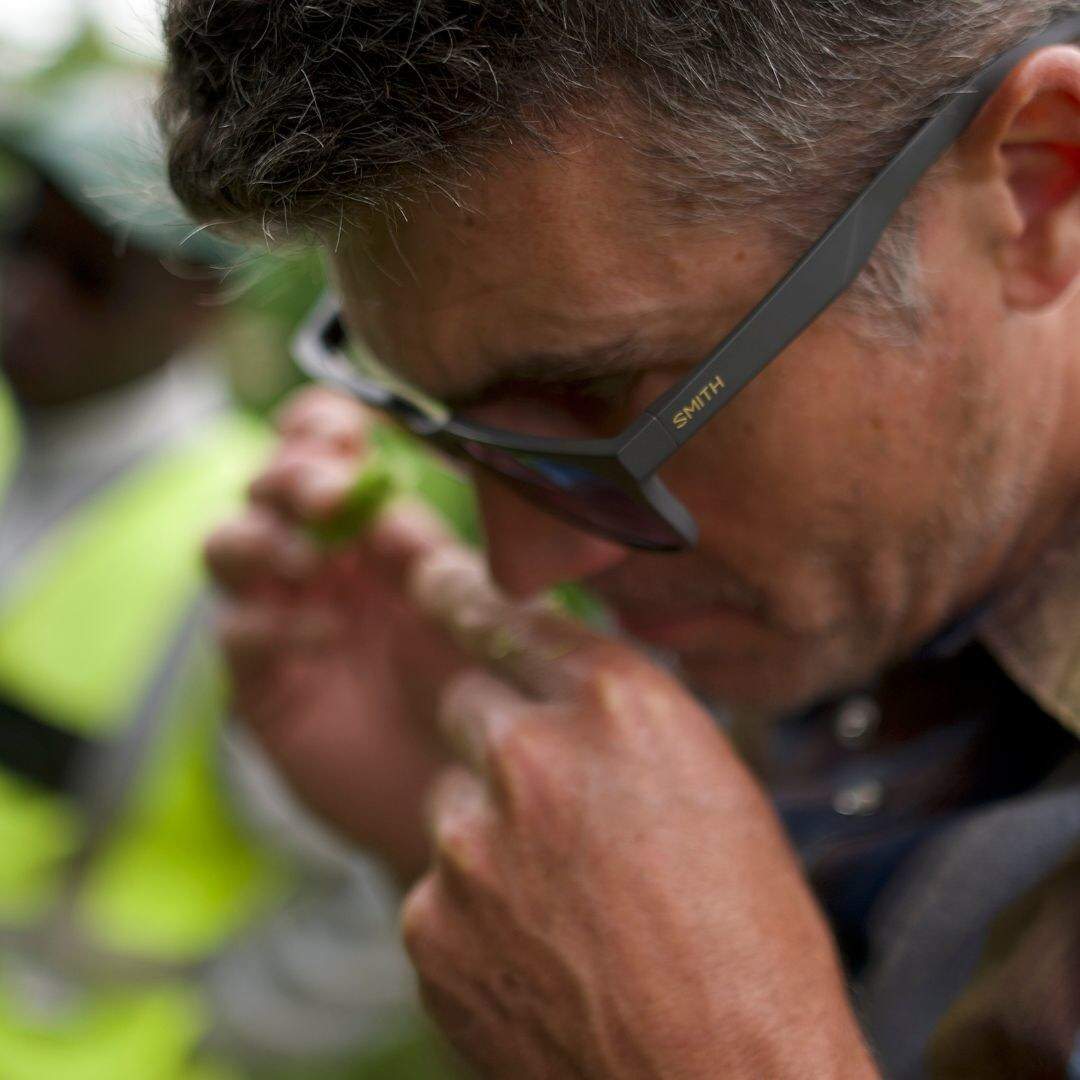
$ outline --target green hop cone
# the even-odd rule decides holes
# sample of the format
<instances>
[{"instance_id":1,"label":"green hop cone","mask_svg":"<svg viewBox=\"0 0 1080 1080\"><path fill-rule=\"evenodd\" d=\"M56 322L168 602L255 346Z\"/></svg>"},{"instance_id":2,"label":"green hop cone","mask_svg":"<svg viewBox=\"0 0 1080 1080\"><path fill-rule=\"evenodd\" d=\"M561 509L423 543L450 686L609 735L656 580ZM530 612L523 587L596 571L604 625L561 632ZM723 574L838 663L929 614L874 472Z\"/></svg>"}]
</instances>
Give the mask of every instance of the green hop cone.
<instances>
[{"instance_id":1,"label":"green hop cone","mask_svg":"<svg viewBox=\"0 0 1080 1080\"><path fill-rule=\"evenodd\" d=\"M313 531L318 539L328 545L337 545L345 543L363 534L379 515L390 499L400 491L401 485L394 472L381 457L375 457L359 474L341 509L329 520L316 526Z\"/></svg>"},{"instance_id":2,"label":"green hop cone","mask_svg":"<svg viewBox=\"0 0 1080 1080\"><path fill-rule=\"evenodd\" d=\"M363 534L391 499L403 494L415 497L435 510L461 540L475 547L482 543L479 517L472 488L463 475L448 468L410 436L390 427L378 427L372 434L372 454L358 475L353 488L338 515L314 529L316 536L327 545L343 545ZM612 622L609 611L595 595L578 583L564 583L554 587L549 594L555 606L569 616L600 630L611 630Z\"/></svg>"}]
</instances>

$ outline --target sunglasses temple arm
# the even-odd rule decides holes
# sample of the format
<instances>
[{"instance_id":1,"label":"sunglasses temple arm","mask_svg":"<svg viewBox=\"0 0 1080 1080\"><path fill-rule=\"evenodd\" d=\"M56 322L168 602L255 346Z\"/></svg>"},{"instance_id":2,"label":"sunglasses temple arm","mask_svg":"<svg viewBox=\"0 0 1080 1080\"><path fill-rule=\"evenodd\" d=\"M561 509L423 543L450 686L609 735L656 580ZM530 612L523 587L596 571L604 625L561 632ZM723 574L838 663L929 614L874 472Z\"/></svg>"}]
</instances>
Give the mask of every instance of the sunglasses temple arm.
<instances>
[{"instance_id":1,"label":"sunglasses temple arm","mask_svg":"<svg viewBox=\"0 0 1080 1080\"><path fill-rule=\"evenodd\" d=\"M647 440L657 458L649 463L653 472L753 379L849 287L868 262L885 229L916 184L962 134L1021 59L1042 47L1080 39L1080 14L1056 22L1049 29L1014 48L986 67L914 135L907 145L787 275L689 379L660 398L646 410L670 437L666 444L652 435Z\"/></svg>"},{"instance_id":2,"label":"sunglasses temple arm","mask_svg":"<svg viewBox=\"0 0 1080 1080\"><path fill-rule=\"evenodd\" d=\"M349 362L328 341L329 333L340 325L339 305L335 296L328 292L320 301L313 313L306 319L292 340L291 353L299 370L313 380L327 385L361 400L366 404L396 414L397 410L397 398L391 391L382 389L360 378L353 370Z\"/></svg>"}]
</instances>

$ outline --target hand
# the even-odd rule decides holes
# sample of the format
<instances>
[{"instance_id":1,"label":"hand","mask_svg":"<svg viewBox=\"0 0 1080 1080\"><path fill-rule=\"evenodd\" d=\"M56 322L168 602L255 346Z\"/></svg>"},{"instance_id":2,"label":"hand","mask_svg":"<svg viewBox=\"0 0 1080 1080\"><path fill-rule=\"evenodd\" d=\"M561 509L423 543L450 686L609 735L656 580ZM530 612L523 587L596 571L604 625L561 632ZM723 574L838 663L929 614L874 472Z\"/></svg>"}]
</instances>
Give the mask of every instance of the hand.
<instances>
[{"instance_id":1,"label":"hand","mask_svg":"<svg viewBox=\"0 0 1080 1080\"><path fill-rule=\"evenodd\" d=\"M510 604L497 593L472 555L441 552L423 559L412 584L417 601L486 666L459 674L442 699L441 724L461 763L443 774L431 801L436 863L408 895L402 925L428 1008L453 1043L486 1075L497 1077L692 1078L871 1076L874 1070L847 1002L831 940L771 808L708 715L674 680L629 647L604 639L540 607Z\"/></svg>"},{"instance_id":2,"label":"hand","mask_svg":"<svg viewBox=\"0 0 1080 1080\"><path fill-rule=\"evenodd\" d=\"M339 510L360 469L369 418L360 406L323 390L302 392L281 415L281 449L252 487L251 505L245 515L219 529L207 544L207 560L224 599L219 631L230 669L236 712L255 732L302 800L355 842L382 855L404 882L410 882L427 866L428 846L421 805L430 783L447 759L434 727L438 692L464 659L442 631L418 615L402 591L402 578L413 559L452 543L434 517L418 506L393 504L365 536L344 548L327 549L311 539L312 525L328 520Z\"/></svg>"}]
</instances>

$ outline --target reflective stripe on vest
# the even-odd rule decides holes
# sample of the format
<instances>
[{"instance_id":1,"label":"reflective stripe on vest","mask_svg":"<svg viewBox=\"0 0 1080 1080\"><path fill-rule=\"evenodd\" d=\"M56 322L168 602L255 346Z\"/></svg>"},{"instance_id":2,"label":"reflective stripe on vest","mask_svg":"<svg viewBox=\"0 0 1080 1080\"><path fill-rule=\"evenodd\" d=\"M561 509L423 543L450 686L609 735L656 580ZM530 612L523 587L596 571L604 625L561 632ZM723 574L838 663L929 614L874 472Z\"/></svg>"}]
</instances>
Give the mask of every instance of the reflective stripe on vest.
<instances>
[{"instance_id":1,"label":"reflective stripe on vest","mask_svg":"<svg viewBox=\"0 0 1080 1080\"><path fill-rule=\"evenodd\" d=\"M254 420L234 416L212 421L188 439L140 464L60 525L24 567L0 614L0 693L62 726L97 737L113 737L130 717L194 597L203 586L199 554L205 532L238 504L246 484L268 449L267 430ZM166 707L172 716L152 752L116 830L90 870L80 914L95 939L108 948L165 960L195 958L214 949L273 894L277 873L240 831L222 795L215 769L216 736L225 705L224 683L214 652L204 644L186 658ZM0 856L0 918L31 918L49 899L49 874L32 845L41 828L15 831L27 844L6 845ZM0 785L0 819L19 821L30 794L18 785ZM71 843L68 829L49 849L58 851ZM36 823L41 821L40 798L33 799Z\"/></svg>"},{"instance_id":2,"label":"reflective stripe on vest","mask_svg":"<svg viewBox=\"0 0 1080 1080\"><path fill-rule=\"evenodd\" d=\"M130 991L116 989L99 992L69 1004L57 1018L45 1019L35 1015L15 986L9 986L0 968L0 1074L7 1080L241 1080L241 1073L221 1063L203 1058L199 1050L208 1024L204 1008L192 990L182 986L160 986Z\"/></svg>"},{"instance_id":3,"label":"reflective stripe on vest","mask_svg":"<svg viewBox=\"0 0 1080 1080\"><path fill-rule=\"evenodd\" d=\"M19 425L12 400L6 391L0 386L0 491L5 490L15 465L19 440Z\"/></svg>"}]
</instances>

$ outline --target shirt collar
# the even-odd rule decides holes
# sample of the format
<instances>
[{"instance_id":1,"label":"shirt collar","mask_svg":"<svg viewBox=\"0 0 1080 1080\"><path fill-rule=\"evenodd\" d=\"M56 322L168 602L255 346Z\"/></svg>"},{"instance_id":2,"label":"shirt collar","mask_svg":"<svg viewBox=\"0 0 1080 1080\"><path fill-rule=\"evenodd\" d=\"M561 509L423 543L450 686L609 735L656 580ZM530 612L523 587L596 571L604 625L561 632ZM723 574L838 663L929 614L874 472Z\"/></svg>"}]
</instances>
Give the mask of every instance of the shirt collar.
<instances>
[{"instance_id":1,"label":"shirt collar","mask_svg":"<svg viewBox=\"0 0 1080 1080\"><path fill-rule=\"evenodd\" d=\"M187 354L119 388L66 406L24 411L22 420L20 469L33 473L39 483L47 483L55 474L110 472L140 458L219 410L225 397L221 379L204 357Z\"/></svg>"},{"instance_id":2,"label":"shirt collar","mask_svg":"<svg viewBox=\"0 0 1080 1080\"><path fill-rule=\"evenodd\" d=\"M1080 736L1080 525L1079 521L1065 539L1046 554L1038 568L1016 589L1006 595L988 614L980 627L979 636L1014 682L1034 699L1044 710Z\"/></svg>"}]
</instances>

